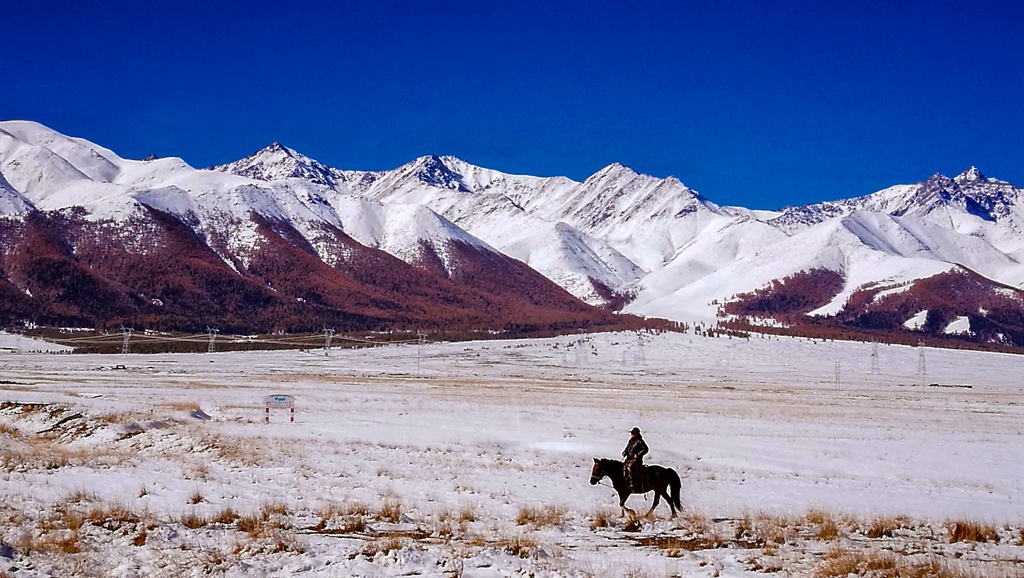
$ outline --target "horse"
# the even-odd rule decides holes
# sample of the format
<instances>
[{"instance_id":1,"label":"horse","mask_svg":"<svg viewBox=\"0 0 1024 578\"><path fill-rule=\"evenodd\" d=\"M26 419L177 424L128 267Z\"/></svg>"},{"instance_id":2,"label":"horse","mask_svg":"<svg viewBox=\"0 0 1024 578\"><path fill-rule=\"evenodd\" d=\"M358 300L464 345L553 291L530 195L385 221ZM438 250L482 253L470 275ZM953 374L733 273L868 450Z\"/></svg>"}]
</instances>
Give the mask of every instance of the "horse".
<instances>
[{"instance_id":1,"label":"horse","mask_svg":"<svg viewBox=\"0 0 1024 578\"><path fill-rule=\"evenodd\" d=\"M679 476L674 469L656 465L645 465L646 482L638 493L655 492L654 502L645 516L649 518L664 496L672 512L672 518L676 517L677 511L682 509L680 498L681 481ZM635 511L625 506L626 500L633 492L624 474L622 461L611 459L600 459L595 457L590 482L594 486L605 477L609 478L620 499L620 505L623 515L628 511L632 516L636 516Z\"/></svg>"}]
</instances>

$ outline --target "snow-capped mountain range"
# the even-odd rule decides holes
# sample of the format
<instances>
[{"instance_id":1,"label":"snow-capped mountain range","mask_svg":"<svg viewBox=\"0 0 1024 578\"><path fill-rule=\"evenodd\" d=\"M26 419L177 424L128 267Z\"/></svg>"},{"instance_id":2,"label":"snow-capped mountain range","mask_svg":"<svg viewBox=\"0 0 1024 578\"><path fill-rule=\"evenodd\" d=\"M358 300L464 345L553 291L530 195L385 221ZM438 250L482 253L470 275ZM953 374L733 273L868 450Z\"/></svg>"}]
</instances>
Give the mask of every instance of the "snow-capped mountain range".
<instances>
[{"instance_id":1,"label":"snow-capped mountain range","mask_svg":"<svg viewBox=\"0 0 1024 578\"><path fill-rule=\"evenodd\" d=\"M128 160L85 140L67 137L31 121L0 121L0 213L7 222L37 213L73 211L86 222L116 228L154 210L187 226L226 264L241 274L252 270L254 257L265 244L265 227L290 229L281 236L332 269L345 269L354 245L375 250L448 278L457 277L466 249L520 261L581 300L594 305L623 305L623 312L686 321L714 319L722 302L807 270L830 270L842 276L842 289L814 311L816 315L837 313L864 288L893 288L957 269L974 272L1009 291L1024 285L1024 211L1020 188L985 176L973 167L951 179L937 174L920 183L894 186L862 197L770 211L716 205L675 178L655 178L614 163L579 183L564 177L513 176L450 157L424 156L388 172L333 169L277 142L240 161L203 170L191 168L180 159Z\"/></svg>"}]
</instances>

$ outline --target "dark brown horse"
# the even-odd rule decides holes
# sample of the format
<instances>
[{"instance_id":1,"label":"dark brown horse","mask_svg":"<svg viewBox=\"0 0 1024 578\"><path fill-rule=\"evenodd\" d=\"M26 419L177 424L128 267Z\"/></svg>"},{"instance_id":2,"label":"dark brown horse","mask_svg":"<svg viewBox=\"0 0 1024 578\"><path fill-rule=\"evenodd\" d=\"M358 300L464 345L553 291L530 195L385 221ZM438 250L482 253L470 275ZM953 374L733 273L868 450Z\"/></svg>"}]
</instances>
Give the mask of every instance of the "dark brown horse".
<instances>
[{"instance_id":1,"label":"dark brown horse","mask_svg":"<svg viewBox=\"0 0 1024 578\"><path fill-rule=\"evenodd\" d=\"M672 518L676 517L677 509L682 510L680 499L681 480L675 470L657 465L644 465L646 480L640 492L633 492L624 475L622 461L610 459L600 459L595 457L590 483L594 486L605 477L609 478L620 499L620 506L624 514L628 511L632 516L636 515L633 510L625 506L625 502L631 493L645 493L649 491L655 491L654 501L646 516L650 516L658 505L663 496L670 507L672 512Z\"/></svg>"}]
</instances>

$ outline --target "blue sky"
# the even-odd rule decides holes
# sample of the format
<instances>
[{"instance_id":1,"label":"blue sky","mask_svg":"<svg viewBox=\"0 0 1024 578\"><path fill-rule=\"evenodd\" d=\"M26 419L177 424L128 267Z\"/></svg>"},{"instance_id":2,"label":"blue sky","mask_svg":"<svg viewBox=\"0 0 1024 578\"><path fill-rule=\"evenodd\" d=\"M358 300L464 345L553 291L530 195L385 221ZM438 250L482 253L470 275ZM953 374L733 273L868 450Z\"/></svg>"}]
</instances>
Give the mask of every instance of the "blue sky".
<instances>
[{"instance_id":1,"label":"blue sky","mask_svg":"<svg viewBox=\"0 0 1024 578\"><path fill-rule=\"evenodd\" d=\"M129 158L178 155L197 168L238 159L275 140L343 169L390 169L424 154L448 154L504 172L583 179L613 161L659 177L673 175L717 203L767 209L866 194L893 184L916 182L938 171L951 176L975 164L986 174L1024 186L1024 8L1020 2L622 2L234 2L17 2L0 0L0 35L4 46L0 118L34 119L63 133L86 138Z\"/></svg>"}]
</instances>

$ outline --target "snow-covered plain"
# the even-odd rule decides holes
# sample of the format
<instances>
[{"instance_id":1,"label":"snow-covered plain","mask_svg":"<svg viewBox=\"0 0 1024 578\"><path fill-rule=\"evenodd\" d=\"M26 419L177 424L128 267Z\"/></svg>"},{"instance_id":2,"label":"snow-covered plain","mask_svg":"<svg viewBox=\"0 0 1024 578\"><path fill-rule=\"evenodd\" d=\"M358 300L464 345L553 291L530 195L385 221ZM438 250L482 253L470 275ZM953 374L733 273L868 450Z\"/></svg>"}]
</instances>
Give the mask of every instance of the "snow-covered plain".
<instances>
[{"instance_id":1,"label":"snow-covered plain","mask_svg":"<svg viewBox=\"0 0 1024 578\"><path fill-rule=\"evenodd\" d=\"M822 575L824 565L844 555L889 555L911 564L939 563L966 576L1021 576L1024 475L1024 356L787 338L618 333L535 340L434 343L325 351L144 355L27 354L29 343L0 352L0 572L10 576L316 575L321 576L691 576ZM652 449L648 462L674 467L682 476L683 515L670 520L667 504L637 523L621 516L611 487L589 484L593 457L617 458L633 425L642 428ZM964 520L994 527L1000 542L950 542L947 523ZM290 394L297 401L294 424L286 410L275 409L265 426L264 396ZM869 538L870 525L896 520L888 535ZM838 538L824 538L822 518L836 523ZM634 495L627 504L644 513L651 502ZM4 348L17 338L0 335ZM212 419L192 417L198 408Z\"/></svg>"}]
</instances>

